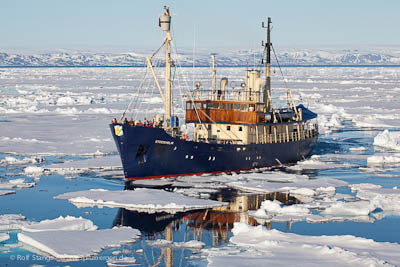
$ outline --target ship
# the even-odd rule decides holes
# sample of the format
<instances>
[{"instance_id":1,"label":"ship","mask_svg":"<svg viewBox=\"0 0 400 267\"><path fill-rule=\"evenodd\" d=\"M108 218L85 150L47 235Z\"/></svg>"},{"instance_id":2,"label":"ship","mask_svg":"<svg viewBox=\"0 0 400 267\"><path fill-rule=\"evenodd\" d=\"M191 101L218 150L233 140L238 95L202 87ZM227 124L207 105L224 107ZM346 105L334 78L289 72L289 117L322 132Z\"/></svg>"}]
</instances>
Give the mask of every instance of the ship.
<instances>
[{"instance_id":1,"label":"ship","mask_svg":"<svg viewBox=\"0 0 400 267\"><path fill-rule=\"evenodd\" d=\"M309 157L318 139L318 130L317 115L302 104L296 105L290 89L286 91L287 102L284 107L274 108L271 95L271 51L273 47L271 41L271 20L269 16L266 23L262 23L262 27L266 29L267 41L262 43L263 48L262 67L252 69L246 68L243 82L239 88L227 89L228 78L222 78L218 87L217 85L215 63L215 56L212 54L211 89L204 90L199 83L195 83L192 89L188 89L185 101L185 131L181 128L178 117L172 113L172 67L175 63L171 57L171 15L169 7L164 7L166 12L159 17L159 26L165 34L163 45L165 49L164 66L164 89L155 74L151 55L146 58L147 67L151 72L162 99L164 114L155 116L154 120L145 124L138 120L128 120L125 113L118 119L113 119L110 128L121 159L126 182L135 180L208 174L229 173L294 163ZM188 134L189 125L191 125L192 133Z\"/></svg>"}]
</instances>

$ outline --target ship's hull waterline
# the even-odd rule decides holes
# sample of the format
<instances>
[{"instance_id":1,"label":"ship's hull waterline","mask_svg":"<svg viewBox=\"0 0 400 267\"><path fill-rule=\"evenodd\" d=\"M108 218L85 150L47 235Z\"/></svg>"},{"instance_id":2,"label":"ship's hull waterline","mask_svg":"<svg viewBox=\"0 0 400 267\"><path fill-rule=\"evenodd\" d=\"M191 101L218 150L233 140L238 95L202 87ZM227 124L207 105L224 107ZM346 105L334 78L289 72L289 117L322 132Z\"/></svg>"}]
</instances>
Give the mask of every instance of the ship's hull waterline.
<instances>
[{"instance_id":1,"label":"ship's hull waterline","mask_svg":"<svg viewBox=\"0 0 400 267\"><path fill-rule=\"evenodd\" d=\"M132 180L182 176L191 175L198 175L206 173L214 173L231 172L278 165L283 164L294 163L307 157L311 152L317 140L317 135L296 141L278 143L256 144L239 145L233 144L218 144L188 141L177 137L175 138L169 135L161 128L136 126L132 126L125 124L111 124L110 127L120 155L124 171L126 181Z\"/></svg>"}]
</instances>

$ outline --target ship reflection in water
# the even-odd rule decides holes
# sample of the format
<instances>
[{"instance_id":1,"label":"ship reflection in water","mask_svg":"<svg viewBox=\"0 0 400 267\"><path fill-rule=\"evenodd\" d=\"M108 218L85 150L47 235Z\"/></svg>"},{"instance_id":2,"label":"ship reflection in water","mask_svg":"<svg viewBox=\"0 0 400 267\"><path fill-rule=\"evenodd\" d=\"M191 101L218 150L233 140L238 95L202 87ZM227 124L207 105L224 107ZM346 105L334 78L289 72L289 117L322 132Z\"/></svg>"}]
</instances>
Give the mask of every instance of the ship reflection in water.
<instances>
[{"instance_id":1,"label":"ship reflection in water","mask_svg":"<svg viewBox=\"0 0 400 267\"><path fill-rule=\"evenodd\" d=\"M151 247L151 240L163 239L175 242L186 242L192 240L196 240L204 242L206 247L214 247L226 243L231 235L231 230L235 222L243 222L254 226L258 224L256 220L246 213L250 210L256 210L260 208L262 201L275 199L287 205L298 203L296 199L287 194L281 193L275 193L263 195L245 194L244 195L235 190L229 189L211 195L211 199L228 202L231 204L224 207L171 214L163 212L159 213L148 213L133 211L120 208L112 226L128 226L141 230L143 237L142 247L144 250L144 254L159 255L154 260L153 264L158 265L161 258L165 258L165 266L172 266L172 263L183 259L177 259L183 256L188 260L192 255L192 251L186 249L186 253L176 248L168 247L161 248ZM271 226L271 221L265 224L270 230ZM286 227L290 228L291 224L289 222Z\"/></svg>"}]
</instances>

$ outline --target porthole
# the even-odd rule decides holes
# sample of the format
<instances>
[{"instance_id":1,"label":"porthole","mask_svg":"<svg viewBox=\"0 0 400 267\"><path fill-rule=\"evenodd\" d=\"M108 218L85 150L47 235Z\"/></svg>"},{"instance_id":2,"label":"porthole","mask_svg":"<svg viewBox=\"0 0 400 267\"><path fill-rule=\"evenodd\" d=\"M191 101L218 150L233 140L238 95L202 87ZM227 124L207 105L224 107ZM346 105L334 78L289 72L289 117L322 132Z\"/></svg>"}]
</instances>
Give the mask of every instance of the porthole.
<instances>
[{"instance_id":1,"label":"porthole","mask_svg":"<svg viewBox=\"0 0 400 267\"><path fill-rule=\"evenodd\" d=\"M190 157L191 161L194 157L192 154Z\"/></svg>"},{"instance_id":2,"label":"porthole","mask_svg":"<svg viewBox=\"0 0 400 267\"><path fill-rule=\"evenodd\" d=\"M186 154L185 159L188 159L189 157L189 155L187 155Z\"/></svg>"}]
</instances>

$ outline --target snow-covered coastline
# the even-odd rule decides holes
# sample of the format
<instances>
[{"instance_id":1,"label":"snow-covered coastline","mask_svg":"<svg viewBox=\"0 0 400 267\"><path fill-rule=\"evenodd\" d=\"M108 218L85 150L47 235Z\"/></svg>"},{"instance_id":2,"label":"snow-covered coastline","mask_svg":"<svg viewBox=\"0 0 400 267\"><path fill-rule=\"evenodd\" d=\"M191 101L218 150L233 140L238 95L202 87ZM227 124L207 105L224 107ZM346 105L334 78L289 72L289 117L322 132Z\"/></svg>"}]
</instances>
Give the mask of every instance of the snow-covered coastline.
<instances>
[{"instance_id":1,"label":"snow-covered coastline","mask_svg":"<svg viewBox=\"0 0 400 267\"><path fill-rule=\"evenodd\" d=\"M146 52L110 52L106 53L96 52L61 52L39 53L31 54L2 51L0 51L0 66L71 66L144 66L145 62ZM288 48L278 51L278 57L282 65L346 65L400 65L400 54L396 49L383 47L381 48L349 49L327 48L299 49ZM261 54L252 50L245 50L226 50L218 52L218 64L227 67L242 66L246 66L249 62L253 62L255 57L259 59ZM197 66L209 66L209 54L216 51L201 49L197 52L195 61ZM192 66L193 62L192 56L192 51L183 50L178 55L178 60L182 66Z\"/></svg>"}]
</instances>

